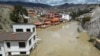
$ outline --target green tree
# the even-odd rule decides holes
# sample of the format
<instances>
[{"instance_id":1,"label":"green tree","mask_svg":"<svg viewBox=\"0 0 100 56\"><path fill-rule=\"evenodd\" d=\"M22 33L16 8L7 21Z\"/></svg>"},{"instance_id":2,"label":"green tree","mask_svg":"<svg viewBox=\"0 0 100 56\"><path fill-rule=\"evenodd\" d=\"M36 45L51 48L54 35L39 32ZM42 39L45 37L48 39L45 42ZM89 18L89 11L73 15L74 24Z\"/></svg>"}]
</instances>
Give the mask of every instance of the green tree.
<instances>
[{"instance_id":1,"label":"green tree","mask_svg":"<svg viewBox=\"0 0 100 56\"><path fill-rule=\"evenodd\" d=\"M28 16L28 12L27 12L26 8L23 8L23 14L27 16Z\"/></svg>"},{"instance_id":2,"label":"green tree","mask_svg":"<svg viewBox=\"0 0 100 56\"><path fill-rule=\"evenodd\" d=\"M90 10L88 9L81 10L79 9L75 12L73 12L70 14L75 21L75 18L83 14L88 13L89 13Z\"/></svg>"},{"instance_id":3,"label":"green tree","mask_svg":"<svg viewBox=\"0 0 100 56\"><path fill-rule=\"evenodd\" d=\"M16 5L15 4L14 9L10 15L10 19L14 22L17 23L21 23L21 21L23 21L24 24L26 22L24 17L22 16L24 15L28 16L28 14L26 8L24 8L20 5ZM25 22L24 23L24 21L25 21ZM22 20L21 20L21 19L22 19Z\"/></svg>"},{"instance_id":4,"label":"green tree","mask_svg":"<svg viewBox=\"0 0 100 56\"><path fill-rule=\"evenodd\" d=\"M74 20L75 20L75 19L78 15L77 16L77 12L73 12L69 15L71 15Z\"/></svg>"}]
</instances>

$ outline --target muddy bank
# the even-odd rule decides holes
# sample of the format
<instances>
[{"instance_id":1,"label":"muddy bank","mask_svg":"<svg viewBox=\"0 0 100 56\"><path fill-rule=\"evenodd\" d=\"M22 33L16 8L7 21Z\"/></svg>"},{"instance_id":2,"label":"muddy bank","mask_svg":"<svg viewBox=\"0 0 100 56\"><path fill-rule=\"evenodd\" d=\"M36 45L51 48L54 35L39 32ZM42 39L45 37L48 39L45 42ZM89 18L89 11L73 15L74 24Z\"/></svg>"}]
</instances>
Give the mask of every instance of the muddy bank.
<instances>
[{"instance_id":1,"label":"muddy bank","mask_svg":"<svg viewBox=\"0 0 100 56\"><path fill-rule=\"evenodd\" d=\"M77 26L78 28L77 22L69 22L71 23L59 24L61 25L52 26L48 28L44 29L39 29L37 30L38 36L38 38L42 39L37 46L36 49L34 49L30 56L100 56L99 52L95 47L94 48L92 44L88 42L88 40L89 36L85 33L80 33L80 35L77 31ZM79 37L79 38L76 37L80 36Z\"/></svg>"}]
</instances>

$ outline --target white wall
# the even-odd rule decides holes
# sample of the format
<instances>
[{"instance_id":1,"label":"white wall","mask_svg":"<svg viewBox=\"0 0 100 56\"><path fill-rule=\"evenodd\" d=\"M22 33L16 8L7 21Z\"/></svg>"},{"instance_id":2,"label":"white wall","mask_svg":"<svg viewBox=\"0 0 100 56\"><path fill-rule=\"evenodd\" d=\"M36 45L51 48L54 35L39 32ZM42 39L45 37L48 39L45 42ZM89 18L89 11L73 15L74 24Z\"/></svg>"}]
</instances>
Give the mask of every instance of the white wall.
<instances>
[{"instance_id":1,"label":"white wall","mask_svg":"<svg viewBox=\"0 0 100 56\"><path fill-rule=\"evenodd\" d=\"M5 51L3 42L1 42L0 45L1 51L0 49L0 54L2 54L2 56L5 56Z\"/></svg>"},{"instance_id":2,"label":"white wall","mask_svg":"<svg viewBox=\"0 0 100 56\"><path fill-rule=\"evenodd\" d=\"M62 19L65 19L69 21L70 19L71 21L71 16L67 14L62 14Z\"/></svg>"},{"instance_id":3,"label":"white wall","mask_svg":"<svg viewBox=\"0 0 100 56\"><path fill-rule=\"evenodd\" d=\"M27 32L26 28L27 29L30 29L31 31L29 32L33 32L33 28L35 28L35 25L13 25L13 32L16 32L16 29L23 29L23 32Z\"/></svg>"},{"instance_id":4,"label":"white wall","mask_svg":"<svg viewBox=\"0 0 100 56\"><path fill-rule=\"evenodd\" d=\"M5 46L6 53L11 52L12 55L18 55L20 51L26 51L26 48L19 48L19 44L17 43L22 42L24 41L8 41L4 43L4 48ZM8 42L10 42L11 47L9 49L6 44Z\"/></svg>"},{"instance_id":5,"label":"white wall","mask_svg":"<svg viewBox=\"0 0 100 56\"><path fill-rule=\"evenodd\" d=\"M36 38L35 40L33 40L34 38L32 37L36 36L36 34L32 34L32 35L27 41L27 49L29 49L34 48L35 44L36 42L37 44L37 42ZM31 38L31 45L29 45L29 41Z\"/></svg>"}]
</instances>

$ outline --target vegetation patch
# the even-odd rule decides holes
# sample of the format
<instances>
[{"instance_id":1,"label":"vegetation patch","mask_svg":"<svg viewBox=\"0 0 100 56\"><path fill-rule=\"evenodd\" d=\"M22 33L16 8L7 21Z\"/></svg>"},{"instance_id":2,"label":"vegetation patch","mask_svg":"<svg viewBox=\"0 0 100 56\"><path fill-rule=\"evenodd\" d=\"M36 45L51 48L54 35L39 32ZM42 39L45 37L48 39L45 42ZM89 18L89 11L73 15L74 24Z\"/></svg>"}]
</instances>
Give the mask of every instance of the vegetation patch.
<instances>
[{"instance_id":1,"label":"vegetation patch","mask_svg":"<svg viewBox=\"0 0 100 56\"><path fill-rule=\"evenodd\" d=\"M90 21L91 19L91 17L84 17L82 21L83 24L85 24L85 23Z\"/></svg>"},{"instance_id":2,"label":"vegetation patch","mask_svg":"<svg viewBox=\"0 0 100 56\"><path fill-rule=\"evenodd\" d=\"M96 39L91 38L87 41L92 42L96 41L94 40Z\"/></svg>"},{"instance_id":3,"label":"vegetation patch","mask_svg":"<svg viewBox=\"0 0 100 56\"><path fill-rule=\"evenodd\" d=\"M75 18L86 13L89 13L91 11L88 9L81 10L79 9L76 11L74 11L70 14L75 21Z\"/></svg>"},{"instance_id":4,"label":"vegetation patch","mask_svg":"<svg viewBox=\"0 0 100 56\"><path fill-rule=\"evenodd\" d=\"M0 29L3 29L2 26L3 25L0 25Z\"/></svg>"},{"instance_id":5,"label":"vegetation patch","mask_svg":"<svg viewBox=\"0 0 100 56\"><path fill-rule=\"evenodd\" d=\"M12 13L10 13L10 18L13 22L17 23L21 23L21 18L22 19L24 20L22 22L27 23L26 20L25 21L23 15L29 16L28 15L26 8L24 8L20 5L15 5L14 7L14 11L13 9Z\"/></svg>"}]
</instances>

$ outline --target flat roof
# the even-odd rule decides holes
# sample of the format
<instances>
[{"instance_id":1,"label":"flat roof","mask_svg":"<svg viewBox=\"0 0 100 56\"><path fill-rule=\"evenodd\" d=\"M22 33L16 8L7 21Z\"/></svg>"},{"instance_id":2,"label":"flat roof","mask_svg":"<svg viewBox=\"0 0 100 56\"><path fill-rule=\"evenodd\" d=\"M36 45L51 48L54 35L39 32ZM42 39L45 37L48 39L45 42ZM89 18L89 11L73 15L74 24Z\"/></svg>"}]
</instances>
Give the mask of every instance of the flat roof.
<instances>
[{"instance_id":1,"label":"flat roof","mask_svg":"<svg viewBox=\"0 0 100 56\"><path fill-rule=\"evenodd\" d=\"M5 41L27 41L30 37L32 34L32 32L15 32L17 33L13 32L0 32L0 42Z\"/></svg>"}]
</instances>

